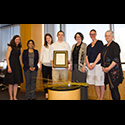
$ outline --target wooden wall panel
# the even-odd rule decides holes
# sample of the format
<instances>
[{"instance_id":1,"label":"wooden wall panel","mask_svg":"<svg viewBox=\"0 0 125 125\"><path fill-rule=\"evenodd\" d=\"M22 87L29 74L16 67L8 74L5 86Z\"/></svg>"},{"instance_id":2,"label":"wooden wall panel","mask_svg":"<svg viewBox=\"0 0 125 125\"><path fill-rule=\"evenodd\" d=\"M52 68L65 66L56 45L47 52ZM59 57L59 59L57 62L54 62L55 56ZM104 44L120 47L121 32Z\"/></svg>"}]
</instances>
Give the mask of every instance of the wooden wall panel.
<instances>
[{"instance_id":1,"label":"wooden wall panel","mask_svg":"<svg viewBox=\"0 0 125 125\"><path fill-rule=\"evenodd\" d=\"M27 45L26 44L29 39L31 39L31 24L20 24L20 28L21 40L23 48L24 49L28 48L27 47Z\"/></svg>"},{"instance_id":2,"label":"wooden wall panel","mask_svg":"<svg viewBox=\"0 0 125 125\"><path fill-rule=\"evenodd\" d=\"M27 49L27 41L31 39L33 39L35 42L35 48L39 51L39 55L41 53L42 41L42 24L21 24L20 26L21 32L20 30L21 34L21 38L23 51L25 49ZM37 80L36 90L39 91L43 90L42 89L42 83L41 81L43 80ZM24 79L24 83L21 84L21 91L25 91L26 87L25 86L25 77ZM42 75L40 71L38 71L38 77L41 77Z\"/></svg>"},{"instance_id":3,"label":"wooden wall panel","mask_svg":"<svg viewBox=\"0 0 125 125\"><path fill-rule=\"evenodd\" d=\"M121 99L124 100L125 100L125 78L123 82L120 86L119 84L119 90L121 95ZM124 79L125 77L125 70L124 72Z\"/></svg>"},{"instance_id":4,"label":"wooden wall panel","mask_svg":"<svg viewBox=\"0 0 125 125\"><path fill-rule=\"evenodd\" d=\"M92 86L89 86L88 89L88 98L91 100L96 100L97 98L96 91L95 93L95 88L92 84ZM119 85L119 89L121 97L121 100L125 100L125 78L123 82L123 83ZM109 84L107 87L107 90L105 92L104 100L112 100L111 93L109 88ZM72 74L69 70L69 75L68 80L71 81L72 75ZM125 76L125 70L124 72L124 78Z\"/></svg>"},{"instance_id":5,"label":"wooden wall panel","mask_svg":"<svg viewBox=\"0 0 125 125\"><path fill-rule=\"evenodd\" d=\"M95 99L93 100L97 99L97 96L96 95L94 86L89 86L88 91L89 100L90 99ZM123 83L119 85L119 91L121 96L121 100L125 100L125 78L123 82ZM106 90L104 99L107 100L112 100L111 93L109 87L110 86L107 86L107 90ZM125 70L124 72L124 78L125 76Z\"/></svg>"},{"instance_id":6,"label":"wooden wall panel","mask_svg":"<svg viewBox=\"0 0 125 125\"><path fill-rule=\"evenodd\" d=\"M35 42L35 47L39 52L39 56L40 56L42 45L42 41L43 43L42 38L42 24L32 24L31 27L31 40L32 38ZM36 90L38 91L42 91L43 90L42 85L43 84L41 79L39 79L41 80L37 79L36 86ZM38 70L38 73L37 78L42 78L42 74L40 70Z\"/></svg>"}]
</instances>

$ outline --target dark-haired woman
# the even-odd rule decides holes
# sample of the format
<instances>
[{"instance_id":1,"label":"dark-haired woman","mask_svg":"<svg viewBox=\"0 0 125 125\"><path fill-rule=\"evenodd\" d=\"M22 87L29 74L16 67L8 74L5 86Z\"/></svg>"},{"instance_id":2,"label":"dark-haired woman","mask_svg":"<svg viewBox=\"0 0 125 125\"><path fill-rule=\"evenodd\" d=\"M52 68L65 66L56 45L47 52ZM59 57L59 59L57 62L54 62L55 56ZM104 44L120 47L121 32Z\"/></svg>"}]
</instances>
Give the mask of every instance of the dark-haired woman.
<instances>
[{"instance_id":1,"label":"dark-haired woman","mask_svg":"<svg viewBox=\"0 0 125 125\"><path fill-rule=\"evenodd\" d=\"M28 49L26 50L24 50L23 54L22 59L24 66L24 71L26 82L26 100L36 100L36 79L37 75L38 67L39 55L38 51L34 49L35 44L33 40L29 40L27 44Z\"/></svg>"},{"instance_id":2,"label":"dark-haired woman","mask_svg":"<svg viewBox=\"0 0 125 125\"><path fill-rule=\"evenodd\" d=\"M42 70L43 79L44 77L43 84L46 84L48 80L45 79L50 79L51 81L52 77L52 67L50 59L50 47L53 43L53 39L51 35L50 34L46 34L45 37L45 41L44 45L41 50L40 66L40 68L41 72ZM47 89L43 90L45 91L45 98L48 99L48 93Z\"/></svg>"},{"instance_id":3,"label":"dark-haired woman","mask_svg":"<svg viewBox=\"0 0 125 125\"><path fill-rule=\"evenodd\" d=\"M15 35L10 42L11 43L7 45L9 46L8 48L6 57L7 61L7 68L5 78L5 84L9 84L9 92L10 100L17 100L17 97L18 85L23 82L23 79L21 65L21 57L20 59L22 50L21 40L19 35Z\"/></svg>"},{"instance_id":4,"label":"dark-haired woman","mask_svg":"<svg viewBox=\"0 0 125 125\"><path fill-rule=\"evenodd\" d=\"M88 45L87 49L87 53L86 60L88 68L87 83L91 84L89 85L93 85L95 86L95 90L98 98L97 100L103 100L104 98L105 89L104 82L104 72L102 71L101 62L101 54L103 47L103 42L99 40L96 39L97 34L96 29L95 31L94 29L90 31L90 38L92 39L92 43Z\"/></svg>"},{"instance_id":5,"label":"dark-haired woman","mask_svg":"<svg viewBox=\"0 0 125 125\"><path fill-rule=\"evenodd\" d=\"M84 37L82 33L78 32L77 34L76 32L75 39L77 42L77 43L73 45L72 50L71 61L71 65L70 69L72 72L72 82L81 82L85 83L86 81L86 66L85 68L86 64L86 50L87 46L86 43L83 43ZM88 95L87 88L83 87L81 87L81 100L86 100L88 99Z\"/></svg>"}]
</instances>

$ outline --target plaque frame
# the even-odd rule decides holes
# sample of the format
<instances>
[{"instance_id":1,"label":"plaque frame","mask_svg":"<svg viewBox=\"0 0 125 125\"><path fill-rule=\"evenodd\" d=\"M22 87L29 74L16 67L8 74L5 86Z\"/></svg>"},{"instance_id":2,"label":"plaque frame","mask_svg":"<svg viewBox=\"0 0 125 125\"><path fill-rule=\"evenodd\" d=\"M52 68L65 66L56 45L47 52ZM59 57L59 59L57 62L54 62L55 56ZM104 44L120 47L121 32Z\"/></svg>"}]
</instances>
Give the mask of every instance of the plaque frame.
<instances>
[{"instance_id":1,"label":"plaque frame","mask_svg":"<svg viewBox=\"0 0 125 125\"><path fill-rule=\"evenodd\" d=\"M68 66L68 51L54 51L54 55L53 64L54 68L67 68ZM61 57L63 57L62 59L62 63L61 61Z\"/></svg>"}]
</instances>

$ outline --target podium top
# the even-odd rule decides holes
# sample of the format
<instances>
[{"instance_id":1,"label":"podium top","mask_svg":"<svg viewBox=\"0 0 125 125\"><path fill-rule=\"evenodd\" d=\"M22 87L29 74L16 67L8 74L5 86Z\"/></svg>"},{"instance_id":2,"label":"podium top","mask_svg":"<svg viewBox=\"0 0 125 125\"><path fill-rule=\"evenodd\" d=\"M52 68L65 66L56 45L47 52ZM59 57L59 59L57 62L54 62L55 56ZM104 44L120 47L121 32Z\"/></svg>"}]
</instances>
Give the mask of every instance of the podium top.
<instances>
[{"instance_id":1,"label":"podium top","mask_svg":"<svg viewBox=\"0 0 125 125\"><path fill-rule=\"evenodd\" d=\"M50 90L59 91L70 91L79 89L81 86L73 85L68 85L64 86L66 85L62 86L64 85L60 86L49 88Z\"/></svg>"}]
</instances>

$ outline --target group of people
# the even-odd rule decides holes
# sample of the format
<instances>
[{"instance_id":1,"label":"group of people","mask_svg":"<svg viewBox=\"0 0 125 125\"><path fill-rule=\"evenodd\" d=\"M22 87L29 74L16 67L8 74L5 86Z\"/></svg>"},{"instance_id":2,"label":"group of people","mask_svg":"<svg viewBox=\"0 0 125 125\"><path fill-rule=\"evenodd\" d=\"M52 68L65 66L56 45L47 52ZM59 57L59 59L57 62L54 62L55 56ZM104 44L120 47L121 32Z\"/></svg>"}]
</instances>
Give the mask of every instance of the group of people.
<instances>
[{"instance_id":1,"label":"group of people","mask_svg":"<svg viewBox=\"0 0 125 125\"><path fill-rule=\"evenodd\" d=\"M87 44L83 42L85 36L80 32L76 33L74 39L75 37L76 42L71 49L68 43L64 41L65 34L62 30L57 33L58 41L53 43L53 38L51 34L46 34L45 37L44 44L42 47L40 57L40 69L42 72L43 78L43 83L46 84L48 79L52 79L52 81L58 81L61 77L62 81L68 81L68 68L72 73L72 82L81 82L85 83L86 82L91 85L95 85L95 90L97 94L98 100L103 100L107 84L109 84L113 100L120 100L120 96L118 88L119 84L123 82L123 73L121 65L120 54L121 51L118 43L113 41L114 37L114 33L111 31L106 31L105 36L107 43L104 47L103 41L96 39L97 33L94 29L90 31L90 36L92 40L91 44L87 45ZM7 55L7 68L5 78L5 83L9 83L9 90L10 100L17 100L17 95L18 85L23 82L23 77L21 67L21 59L23 63L24 74L26 81L26 100L36 100L36 80L38 68L39 58L39 54L38 50L34 49L36 43L32 40L27 41L27 50L22 51L21 39L19 35L15 35L8 46ZM53 64L53 55L54 51L68 51L68 60L69 66L66 68L55 68ZM81 99L86 100L88 99L88 94L87 87L82 87L81 94ZM45 91L45 98L48 99L48 93L46 88ZM21 57L21 53L23 53L22 58Z\"/></svg>"}]
</instances>

